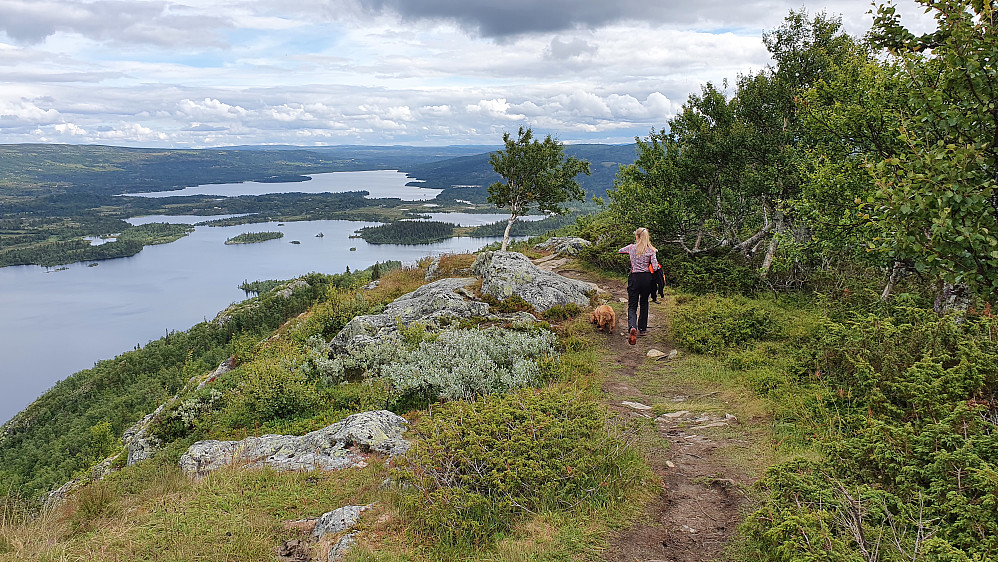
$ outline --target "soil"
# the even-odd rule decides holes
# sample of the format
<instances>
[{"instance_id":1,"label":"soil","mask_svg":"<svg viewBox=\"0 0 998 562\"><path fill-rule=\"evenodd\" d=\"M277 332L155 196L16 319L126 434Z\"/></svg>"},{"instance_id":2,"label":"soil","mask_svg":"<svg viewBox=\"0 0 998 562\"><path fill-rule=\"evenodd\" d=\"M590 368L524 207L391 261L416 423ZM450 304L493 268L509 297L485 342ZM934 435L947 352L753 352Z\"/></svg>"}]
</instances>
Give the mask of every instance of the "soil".
<instances>
[{"instance_id":1,"label":"soil","mask_svg":"<svg viewBox=\"0 0 998 562\"><path fill-rule=\"evenodd\" d=\"M697 410L706 395L696 395L697 390L670 380L669 373L684 356L671 359L667 356L673 349L664 333L668 325L666 298L650 304L649 336L639 337L634 347L627 343L626 286L621 281L602 278L574 269L567 263L550 260L551 269L565 276L596 283L612 295L609 303L617 313L617 329L608 336L608 358L617 363L603 385L608 406L626 418L655 418L653 438L641 442L641 448L661 484L657 496L647 504L644 516L612 537L603 559L614 562L655 561L683 562L724 560L724 549L730 544L751 503L744 491L758 478L756 471L735 460L740 456L730 449L753 446L749 425L765 423L761 419L739 420L730 414L705 413ZM657 417L647 405L665 403L674 411ZM647 354L653 347L664 353L659 359L650 359Z\"/></svg>"}]
</instances>

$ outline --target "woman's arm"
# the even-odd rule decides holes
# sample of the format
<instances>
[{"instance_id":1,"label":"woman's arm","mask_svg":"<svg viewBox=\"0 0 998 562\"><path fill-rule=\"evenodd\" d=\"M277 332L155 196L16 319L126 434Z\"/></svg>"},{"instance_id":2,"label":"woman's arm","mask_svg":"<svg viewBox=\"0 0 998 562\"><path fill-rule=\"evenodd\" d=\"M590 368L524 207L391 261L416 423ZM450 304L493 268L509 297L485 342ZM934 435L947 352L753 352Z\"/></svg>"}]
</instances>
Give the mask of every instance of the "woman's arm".
<instances>
[{"instance_id":1,"label":"woman's arm","mask_svg":"<svg viewBox=\"0 0 998 562\"><path fill-rule=\"evenodd\" d=\"M630 244L618 250L618 253L630 253L630 250L633 245L634 244Z\"/></svg>"}]
</instances>

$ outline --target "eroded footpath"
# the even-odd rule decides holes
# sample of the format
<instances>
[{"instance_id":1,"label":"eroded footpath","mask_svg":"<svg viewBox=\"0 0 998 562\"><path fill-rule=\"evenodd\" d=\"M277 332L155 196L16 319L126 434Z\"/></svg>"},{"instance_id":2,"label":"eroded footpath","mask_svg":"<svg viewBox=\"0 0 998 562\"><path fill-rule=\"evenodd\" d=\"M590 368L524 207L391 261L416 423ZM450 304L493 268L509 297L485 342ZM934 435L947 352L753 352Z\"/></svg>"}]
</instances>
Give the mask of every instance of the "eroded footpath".
<instances>
[{"instance_id":1,"label":"eroded footpath","mask_svg":"<svg viewBox=\"0 0 998 562\"><path fill-rule=\"evenodd\" d=\"M682 363L692 359L673 347L668 334L670 313L676 305L671 294L651 305L648 336L640 337L634 347L626 342L626 286L622 281L603 279L572 267L571 261L561 260L542 260L537 264L569 277L596 283L611 294L618 321L616 332L607 336L608 358L614 364L602 386L608 406L626 419L639 421L638 445L662 484L648 504L642 517L615 535L603 558L612 561L713 561L727 559L739 525L751 508L750 487L761 475L774 448L769 428L772 423L758 399L743 389L692 377Z\"/></svg>"}]
</instances>

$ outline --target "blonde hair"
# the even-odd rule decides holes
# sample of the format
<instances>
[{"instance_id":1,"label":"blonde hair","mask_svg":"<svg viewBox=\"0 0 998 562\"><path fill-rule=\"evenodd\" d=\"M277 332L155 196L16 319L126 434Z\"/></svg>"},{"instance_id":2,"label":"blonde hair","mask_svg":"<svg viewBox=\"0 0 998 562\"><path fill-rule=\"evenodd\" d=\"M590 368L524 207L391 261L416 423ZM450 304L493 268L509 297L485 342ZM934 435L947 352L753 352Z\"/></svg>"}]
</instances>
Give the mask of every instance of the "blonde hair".
<instances>
[{"instance_id":1,"label":"blonde hair","mask_svg":"<svg viewBox=\"0 0 998 562\"><path fill-rule=\"evenodd\" d=\"M636 238L636 255L643 255L649 251L653 252L657 252L657 249L650 243L650 235L648 229L640 226L634 233Z\"/></svg>"}]
</instances>

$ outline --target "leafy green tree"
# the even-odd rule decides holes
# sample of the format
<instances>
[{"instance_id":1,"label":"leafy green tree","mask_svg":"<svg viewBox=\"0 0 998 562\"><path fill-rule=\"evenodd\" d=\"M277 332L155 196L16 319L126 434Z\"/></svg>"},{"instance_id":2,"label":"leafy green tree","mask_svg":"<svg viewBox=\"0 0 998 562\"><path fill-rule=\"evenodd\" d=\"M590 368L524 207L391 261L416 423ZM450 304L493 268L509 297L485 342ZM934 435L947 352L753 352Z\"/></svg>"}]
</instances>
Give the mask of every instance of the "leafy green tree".
<instances>
[{"instance_id":1,"label":"leafy green tree","mask_svg":"<svg viewBox=\"0 0 998 562\"><path fill-rule=\"evenodd\" d=\"M896 64L885 60L870 46L856 43L833 63L827 77L817 81L797 99L804 133L809 141L801 162L802 180L799 196L791 200L792 211L799 225L807 230L809 236L791 249L803 259L827 263L840 260L858 261L876 267L889 267L894 262L892 274L882 296L887 299L899 275L909 264L904 255L869 251L871 241L885 239L890 233L859 204L872 198L875 188L867 164L894 156L900 152L902 145L898 138L902 113L906 111L906 92Z\"/></svg>"},{"instance_id":2,"label":"leafy green tree","mask_svg":"<svg viewBox=\"0 0 998 562\"><path fill-rule=\"evenodd\" d=\"M610 193L611 209L629 223L648 226L663 242L675 243L691 255L719 249L738 252L749 257L766 250L761 266L764 274L771 268L781 239L806 239L806 230L796 226L792 202L800 196L810 141L799 105L802 94L815 83L832 77L837 62L850 54L856 42L841 31L841 21L822 14L810 19L804 11L789 13L782 26L762 37L777 64L758 73L740 76L731 99L712 83L703 86L700 93L691 95L680 111L661 132L653 132L645 141L637 140L638 156L634 165L621 169L614 191Z\"/></svg>"},{"instance_id":3,"label":"leafy green tree","mask_svg":"<svg viewBox=\"0 0 998 562\"><path fill-rule=\"evenodd\" d=\"M578 174L590 174L589 162L572 157L565 157L563 145L547 135L543 141L534 140L532 129L520 127L516 140L507 132L503 135L505 149L490 154L490 163L495 171L505 181L492 183L488 188L488 201L500 208L510 209L510 214L505 231L501 251L507 250L510 229L519 217L532 210L558 214L565 212L562 204L570 200L583 200L585 192L575 179Z\"/></svg>"},{"instance_id":4,"label":"leafy green tree","mask_svg":"<svg viewBox=\"0 0 998 562\"><path fill-rule=\"evenodd\" d=\"M937 30L917 37L902 26L892 6L880 6L871 36L900 62L901 80L908 93L909 114L904 117L900 131L901 152L876 163L871 169L878 188L868 207L872 216L893 233L880 241L880 247L891 255L911 257L917 269L927 271L951 285L963 285L990 298L998 293L998 107L998 73L994 68L998 55L998 34L994 28L997 9L994 2L974 0L918 0L936 18Z\"/></svg>"}]
</instances>

